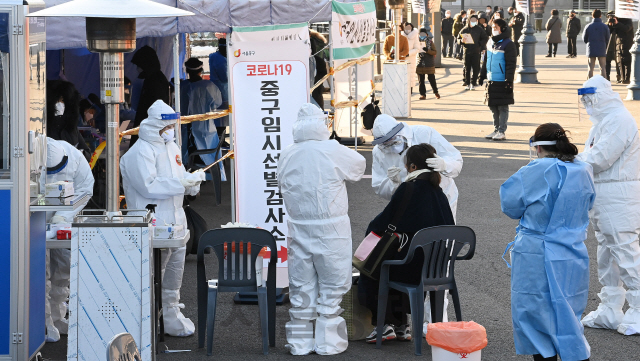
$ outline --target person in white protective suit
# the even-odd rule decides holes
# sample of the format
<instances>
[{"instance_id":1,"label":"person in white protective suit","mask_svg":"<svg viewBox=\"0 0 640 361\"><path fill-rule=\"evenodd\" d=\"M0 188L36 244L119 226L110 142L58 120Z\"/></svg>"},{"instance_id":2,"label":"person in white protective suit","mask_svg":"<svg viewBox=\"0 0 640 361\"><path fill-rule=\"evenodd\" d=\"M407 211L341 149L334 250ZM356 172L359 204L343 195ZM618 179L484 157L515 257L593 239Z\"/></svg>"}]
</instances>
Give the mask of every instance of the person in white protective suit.
<instances>
[{"instance_id":1,"label":"person in white protective suit","mask_svg":"<svg viewBox=\"0 0 640 361\"><path fill-rule=\"evenodd\" d=\"M455 222L457 209L458 191L453 178L458 176L462 168L463 160L460 152L432 127L421 125L409 126L386 114L381 114L375 120L372 131L374 138L372 156L373 160L372 169L372 186L376 194L389 201L393 194L408 174L404 162L405 153L408 148L414 145L426 143L434 147L437 153L435 158L427 159L428 166L441 174L440 186L447 197ZM431 309L428 296L425 300L425 322L423 326L424 333L426 333L427 324L431 319ZM448 293L446 291L443 320L447 322Z\"/></svg>"},{"instance_id":2,"label":"person in white protective suit","mask_svg":"<svg viewBox=\"0 0 640 361\"><path fill-rule=\"evenodd\" d=\"M148 110L148 118L140 122L139 139L121 159L120 166L128 209L145 209L148 204L156 204L155 215L157 224L162 225L166 224L187 225L185 214L182 207L184 195L196 195L199 191L199 186L205 175L202 171L188 173L182 164L180 148L174 143L174 126L179 116L173 109L161 100L156 100ZM195 329L193 322L184 316L179 310L185 306L179 303L184 267L186 247L162 250L162 301L164 316L164 329L166 334L181 337L193 335Z\"/></svg>"},{"instance_id":3,"label":"person in white protective suit","mask_svg":"<svg viewBox=\"0 0 640 361\"><path fill-rule=\"evenodd\" d=\"M70 249L52 249L46 251L46 295L45 304L46 342L59 342L60 334L68 334L68 321L65 317L67 312L67 301L69 296L70 268ZM94 179L89 165L83 153L67 142L47 138L47 174L42 183L52 183L62 181L69 181L74 183L74 195L86 194L93 195ZM47 212L47 224L72 223L74 217L86 206L86 202L73 211ZM56 237L48 234L47 236Z\"/></svg>"},{"instance_id":4,"label":"person in white protective suit","mask_svg":"<svg viewBox=\"0 0 640 361\"><path fill-rule=\"evenodd\" d=\"M590 212L590 216L598 243L597 256L599 280L603 287L598 295L601 301L597 309L583 318L581 323L588 327L614 329L625 335L640 333L640 248L638 238L640 231L640 142L638 129L635 119L625 107L618 93L613 91L610 82L598 75L585 82L582 88L596 93L583 95L582 102L593 124L583 152L576 158L593 166L596 195L594 206ZM622 310L625 300L625 296L630 306L625 315Z\"/></svg>"},{"instance_id":5,"label":"person in white protective suit","mask_svg":"<svg viewBox=\"0 0 640 361\"><path fill-rule=\"evenodd\" d=\"M365 157L329 138L330 134L327 127L326 116L320 108L308 103L302 105L298 113L298 118L293 127L294 143L283 150L278 163L278 179L280 189L288 215L288 245L289 291L292 307L289 312L292 321L286 323L288 350L295 355L304 355L314 352L323 355L337 354L345 351L348 345L346 322L339 314L343 311L340 306L343 295L350 290L352 279L352 244L350 220L348 216L348 201L345 181L355 182L360 180L364 173L366 165ZM315 339L312 320L316 320Z\"/></svg>"}]
</instances>

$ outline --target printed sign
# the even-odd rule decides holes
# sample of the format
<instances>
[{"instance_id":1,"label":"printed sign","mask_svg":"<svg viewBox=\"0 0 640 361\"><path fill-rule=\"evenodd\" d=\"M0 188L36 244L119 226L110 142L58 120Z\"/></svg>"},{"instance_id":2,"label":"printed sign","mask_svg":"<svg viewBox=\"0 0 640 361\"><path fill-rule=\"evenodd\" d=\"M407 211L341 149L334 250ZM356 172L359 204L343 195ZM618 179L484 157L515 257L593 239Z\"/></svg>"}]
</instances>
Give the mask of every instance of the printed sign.
<instances>
[{"instance_id":1,"label":"printed sign","mask_svg":"<svg viewBox=\"0 0 640 361\"><path fill-rule=\"evenodd\" d=\"M616 0L615 7L615 13L618 18L625 18L637 20L640 20L640 3L635 0Z\"/></svg>"},{"instance_id":2,"label":"printed sign","mask_svg":"<svg viewBox=\"0 0 640 361\"><path fill-rule=\"evenodd\" d=\"M345 59L354 59L362 57L372 51L375 42L376 26L376 11L375 4L373 0L353 3L343 3L335 1L332 2L332 13L331 36L333 47L333 56L334 60Z\"/></svg>"},{"instance_id":3,"label":"printed sign","mask_svg":"<svg viewBox=\"0 0 640 361\"><path fill-rule=\"evenodd\" d=\"M310 53L308 23L251 27L234 27L230 43L229 61L235 160L235 221L256 225L272 233L276 239L278 258L277 287L288 286L286 247L287 217L283 200L278 188L277 165L281 151L293 141L292 129L301 105L309 101L309 59Z\"/></svg>"},{"instance_id":4,"label":"printed sign","mask_svg":"<svg viewBox=\"0 0 640 361\"><path fill-rule=\"evenodd\" d=\"M517 10L525 15L529 15L529 7L528 0L516 0L516 8Z\"/></svg>"}]
</instances>

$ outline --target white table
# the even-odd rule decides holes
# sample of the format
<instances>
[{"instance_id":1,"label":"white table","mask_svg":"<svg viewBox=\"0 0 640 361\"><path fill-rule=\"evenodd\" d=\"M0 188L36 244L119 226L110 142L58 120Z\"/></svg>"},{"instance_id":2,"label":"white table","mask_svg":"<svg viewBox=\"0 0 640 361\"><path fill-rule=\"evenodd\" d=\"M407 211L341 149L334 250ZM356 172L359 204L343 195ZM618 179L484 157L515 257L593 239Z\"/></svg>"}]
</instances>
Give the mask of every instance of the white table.
<instances>
[{"instance_id":1,"label":"white table","mask_svg":"<svg viewBox=\"0 0 640 361\"><path fill-rule=\"evenodd\" d=\"M188 241L190 237L190 231L186 230L185 236L183 238L173 239L151 239L152 248L157 249L175 248L179 248L185 246ZM46 244L46 249L71 249L71 240L67 240L47 239Z\"/></svg>"}]
</instances>

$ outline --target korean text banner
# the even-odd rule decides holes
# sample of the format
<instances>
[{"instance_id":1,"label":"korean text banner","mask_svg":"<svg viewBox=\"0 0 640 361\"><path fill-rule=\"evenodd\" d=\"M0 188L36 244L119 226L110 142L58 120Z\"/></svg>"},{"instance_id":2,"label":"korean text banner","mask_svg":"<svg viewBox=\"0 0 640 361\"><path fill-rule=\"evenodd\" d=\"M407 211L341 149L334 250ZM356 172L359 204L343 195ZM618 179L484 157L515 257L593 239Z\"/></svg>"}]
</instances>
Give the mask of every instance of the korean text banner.
<instances>
[{"instance_id":1,"label":"korean text banner","mask_svg":"<svg viewBox=\"0 0 640 361\"><path fill-rule=\"evenodd\" d=\"M287 252L286 246L287 218L283 200L278 188L277 164L281 151L293 142L292 128L302 104L308 102L310 73L308 68L310 52L308 24L272 25L254 27L235 27L230 40L229 60L235 159L235 211L236 221L256 225L272 233L278 243L278 287L287 286L286 268Z\"/></svg>"},{"instance_id":2,"label":"korean text banner","mask_svg":"<svg viewBox=\"0 0 640 361\"><path fill-rule=\"evenodd\" d=\"M516 7L518 11L526 15L529 15L529 7L528 0L516 0Z\"/></svg>"},{"instance_id":3,"label":"korean text banner","mask_svg":"<svg viewBox=\"0 0 640 361\"><path fill-rule=\"evenodd\" d=\"M373 0L351 3L332 2L332 12L331 39L333 46L333 58L337 60L342 59L353 59L360 58L369 53L373 48L375 42L376 22L376 11L375 4Z\"/></svg>"},{"instance_id":4,"label":"korean text banner","mask_svg":"<svg viewBox=\"0 0 640 361\"><path fill-rule=\"evenodd\" d=\"M616 0L615 5L615 13L618 18L625 18L637 20L640 20L640 3L635 0Z\"/></svg>"}]
</instances>

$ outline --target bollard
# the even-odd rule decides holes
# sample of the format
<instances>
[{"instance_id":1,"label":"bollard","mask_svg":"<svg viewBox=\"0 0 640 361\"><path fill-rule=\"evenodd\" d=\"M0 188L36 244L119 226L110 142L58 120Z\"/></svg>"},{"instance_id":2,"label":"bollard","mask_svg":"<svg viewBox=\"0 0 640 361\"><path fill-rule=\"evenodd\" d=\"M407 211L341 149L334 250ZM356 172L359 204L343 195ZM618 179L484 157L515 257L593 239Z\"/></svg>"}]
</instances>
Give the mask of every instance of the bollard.
<instances>
[{"instance_id":1,"label":"bollard","mask_svg":"<svg viewBox=\"0 0 640 361\"><path fill-rule=\"evenodd\" d=\"M640 100L640 61L639 57L640 53L640 26L639 26L634 38L634 44L630 50L632 56L631 77L631 83L627 86L628 94L626 100Z\"/></svg>"}]
</instances>

